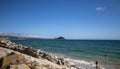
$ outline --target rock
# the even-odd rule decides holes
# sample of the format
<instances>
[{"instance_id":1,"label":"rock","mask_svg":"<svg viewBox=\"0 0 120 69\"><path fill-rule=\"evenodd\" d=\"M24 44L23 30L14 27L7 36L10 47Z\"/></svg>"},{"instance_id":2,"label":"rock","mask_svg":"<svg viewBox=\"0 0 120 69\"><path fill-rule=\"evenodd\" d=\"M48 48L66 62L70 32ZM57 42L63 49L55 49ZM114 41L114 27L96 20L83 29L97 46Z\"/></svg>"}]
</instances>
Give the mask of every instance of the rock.
<instances>
[{"instance_id":1,"label":"rock","mask_svg":"<svg viewBox=\"0 0 120 69\"><path fill-rule=\"evenodd\" d=\"M7 55L6 53L1 53L0 51L0 58L1 58Z\"/></svg>"},{"instance_id":2,"label":"rock","mask_svg":"<svg viewBox=\"0 0 120 69\"><path fill-rule=\"evenodd\" d=\"M12 52L12 53L4 57L3 56L0 60L1 61L0 65L1 63L0 68L2 69L6 68L10 65L21 64L25 64L26 63L23 55L21 54L17 54Z\"/></svg>"},{"instance_id":3,"label":"rock","mask_svg":"<svg viewBox=\"0 0 120 69\"><path fill-rule=\"evenodd\" d=\"M0 61L0 69L15 69L13 68L18 69L16 67L20 68L19 67L20 66L22 65L20 64L24 64L31 69L44 69L42 68L47 69L67 69L67 67L65 68L66 67L61 67L61 66L51 62L45 59L40 59L36 58L23 54L19 54L19 52L13 51L9 49L1 48L0 46L0 52L2 49L2 52L1 53L5 51L6 51L5 54L7 52L7 54L7 55L1 58ZM18 58L20 59L20 63L17 56L16 58L16 55L21 55L18 57L24 56L22 60L22 58ZM7 60L4 59L7 58ZM21 68L22 69L26 68L24 67L25 68ZM8 53L7 51L9 51ZM23 60L25 61L22 61Z\"/></svg>"},{"instance_id":4,"label":"rock","mask_svg":"<svg viewBox=\"0 0 120 69\"><path fill-rule=\"evenodd\" d=\"M32 69L41 69L41 67L40 66L36 66Z\"/></svg>"},{"instance_id":5,"label":"rock","mask_svg":"<svg viewBox=\"0 0 120 69\"><path fill-rule=\"evenodd\" d=\"M29 66L28 66L24 64L20 64L16 65L11 65L10 64L9 69L30 69Z\"/></svg>"},{"instance_id":6,"label":"rock","mask_svg":"<svg viewBox=\"0 0 120 69\"><path fill-rule=\"evenodd\" d=\"M73 62L69 62L69 65L72 67L76 67L76 64Z\"/></svg>"},{"instance_id":7,"label":"rock","mask_svg":"<svg viewBox=\"0 0 120 69\"><path fill-rule=\"evenodd\" d=\"M35 50L30 47L29 47L25 49L24 52L26 54L30 55L34 57L39 58L38 50Z\"/></svg>"},{"instance_id":8,"label":"rock","mask_svg":"<svg viewBox=\"0 0 120 69\"><path fill-rule=\"evenodd\" d=\"M5 56L9 53L11 53L6 50L0 49L0 58L4 57Z\"/></svg>"},{"instance_id":9,"label":"rock","mask_svg":"<svg viewBox=\"0 0 120 69\"><path fill-rule=\"evenodd\" d=\"M1 47L5 47L6 45L6 43L0 43L0 44Z\"/></svg>"},{"instance_id":10,"label":"rock","mask_svg":"<svg viewBox=\"0 0 120 69\"><path fill-rule=\"evenodd\" d=\"M16 44L4 38L0 38L0 47L1 47L14 50L14 51L18 51L18 52L26 54L31 56L37 58L47 59L49 61L59 65L64 65L65 64L65 60L61 58L59 58L56 56L55 55L43 52L37 50L32 48L33 47L28 47L20 45L21 44ZM4 55L6 54L1 54Z\"/></svg>"},{"instance_id":11,"label":"rock","mask_svg":"<svg viewBox=\"0 0 120 69\"><path fill-rule=\"evenodd\" d=\"M46 67L42 67L42 69L49 69Z\"/></svg>"},{"instance_id":12,"label":"rock","mask_svg":"<svg viewBox=\"0 0 120 69\"><path fill-rule=\"evenodd\" d=\"M64 40L66 39L62 36L56 38L54 39L60 40Z\"/></svg>"},{"instance_id":13,"label":"rock","mask_svg":"<svg viewBox=\"0 0 120 69\"><path fill-rule=\"evenodd\" d=\"M61 64L59 65L65 65L66 63L65 64L65 59L61 57L58 58Z\"/></svg>"},{"instance_id":14,"label":"rock","mask_svg":"<svg viewBox=\"0 0 120 69\"><path fill-rule=\"evenodd\" d=\"M54 55L50 54L48 54L44 53L42 57L43 58L44 58L52 62L60 65L59 62L59 61Z\"/></svg>"}]
</instances>

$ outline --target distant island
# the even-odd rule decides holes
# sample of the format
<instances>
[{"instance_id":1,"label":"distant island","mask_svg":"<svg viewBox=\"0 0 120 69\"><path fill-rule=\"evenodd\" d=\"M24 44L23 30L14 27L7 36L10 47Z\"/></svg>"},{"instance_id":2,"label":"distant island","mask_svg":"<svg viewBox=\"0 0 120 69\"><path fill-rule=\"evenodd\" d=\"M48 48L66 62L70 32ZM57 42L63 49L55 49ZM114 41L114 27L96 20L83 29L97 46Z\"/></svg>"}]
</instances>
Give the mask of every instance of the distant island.
<instances>
[{"instance_id":1,"label":"distant island","mask_svg":"<svg viewBox=\"0 0 120 69\"><path fill-rule=\"evenodd\" d=\"M57 40L64 40L66 39L62 36L55 38Z\"/></svg>"},{"instance_id":2,"label":"distant island","mask_svg":"<svg viewBox=\"0 0 120 69\"><path fill-rule=\"evenodd\" d=\"M22 37L12 36L0 36L0 38L5 38L11 40L24 40L26 38Z\"/></svg>"}]
</instances>

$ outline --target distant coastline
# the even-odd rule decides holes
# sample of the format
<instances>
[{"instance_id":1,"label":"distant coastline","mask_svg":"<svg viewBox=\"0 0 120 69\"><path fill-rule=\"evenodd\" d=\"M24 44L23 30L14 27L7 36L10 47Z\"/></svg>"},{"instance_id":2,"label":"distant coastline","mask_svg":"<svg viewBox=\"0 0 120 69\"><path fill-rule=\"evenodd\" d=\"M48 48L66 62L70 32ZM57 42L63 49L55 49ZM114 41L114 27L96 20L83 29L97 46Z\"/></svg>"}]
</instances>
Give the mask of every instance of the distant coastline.
<instances>
[{"instance_id":1,"label":"distant coastline","mask_svg":"<svg viewBox=\"0 0 120 69\"><path fill-rule=\"evenodd\" d=\"M25 37L13 36L0 36L1 39L1 37L11 40L28 40L35 39L48 40L67 40L65 38L60 36L61 37L53 38L41 38L29 37Z\"/></svg>"}]
</instances>

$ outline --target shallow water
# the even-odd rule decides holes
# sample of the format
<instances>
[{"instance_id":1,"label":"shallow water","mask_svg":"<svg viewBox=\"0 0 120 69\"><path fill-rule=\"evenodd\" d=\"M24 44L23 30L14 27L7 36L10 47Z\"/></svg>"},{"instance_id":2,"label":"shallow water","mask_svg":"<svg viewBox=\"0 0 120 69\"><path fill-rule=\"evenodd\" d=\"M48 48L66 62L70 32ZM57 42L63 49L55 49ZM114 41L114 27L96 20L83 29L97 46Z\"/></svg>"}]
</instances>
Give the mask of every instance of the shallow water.
<instances>
[{"instance_id":1,"label":"shallow water","mask_svg":"<svg viewBox=\"0 0 120 69\"><path fill-rule=\"evenodd\" d=\"M79 63L84 60L84 61L92 64L89 65L88 63L88 65L83 63L83 65L82 64L79 64L83 66L80 67L84 67L82 68L80 69L86 69L85 67L87 67L89 69L94 69L95 63L93 62L97 61L100 63L98 64L107 68L105 69L120 69L120 41L118 40L41 40L35 39L37 40L14 40L14 42L28 46L30 46L34 48L39 49L44 51L53 53L59 55L66 57L66 58L70 58L74 60L78 60L76 61L79 62ZM93 68L90 68L90 66L93 66ZM86 65L88 66L85 66Z\"/></svg>"}]
</instances>

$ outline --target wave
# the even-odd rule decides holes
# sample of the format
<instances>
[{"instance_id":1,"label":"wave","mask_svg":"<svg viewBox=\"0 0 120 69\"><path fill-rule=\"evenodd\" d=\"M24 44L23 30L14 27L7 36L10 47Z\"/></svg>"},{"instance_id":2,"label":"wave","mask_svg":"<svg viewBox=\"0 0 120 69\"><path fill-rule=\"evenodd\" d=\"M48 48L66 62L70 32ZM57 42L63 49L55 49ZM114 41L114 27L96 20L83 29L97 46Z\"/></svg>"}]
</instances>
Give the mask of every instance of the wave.
<instances>
[{"instance_id":1,"label":"wave","mask_svg":"<svg viewBox=\"0 0 120 69\"><path fill-rule=\"evenodd\" d=\"M79 66L78 67L77 69L96 69L96 65L94 61L93 63L91 60L91 62L84 60L78 60L67 58L66 57L66 61L75 63ZM98 65L98 69L107 69L102 66L103 65ZM76 68L71 68L74 69Z\"/></svg>"},{"instance_id":2,"label":"wave","mask_svg":"<svg viewBox=\"0 0 120 69\"><path fill-rule=\"evenodd\" d=\"M65 58L66 61L75 63L76 65L77 63L77 68L72 67L71 69L96 69L96 65L95 62L91 61L83 60L78 60L69 58ZM99 63L98 68L99 69L107 69L105 68L101 65ZM65 57L61 55L61 56L57 54L53 53L50 54L52 54L59 57ZM51 53L40 49L37 50L39 51L49 53Z\"/></svg>"}]
</instances>

